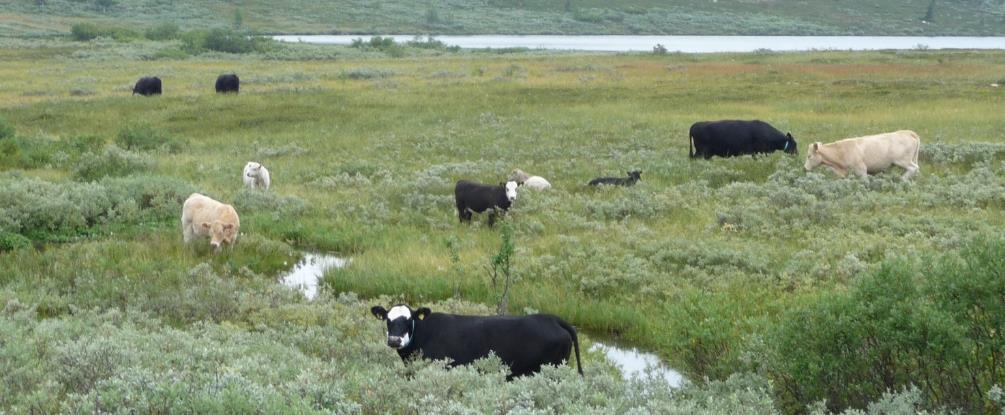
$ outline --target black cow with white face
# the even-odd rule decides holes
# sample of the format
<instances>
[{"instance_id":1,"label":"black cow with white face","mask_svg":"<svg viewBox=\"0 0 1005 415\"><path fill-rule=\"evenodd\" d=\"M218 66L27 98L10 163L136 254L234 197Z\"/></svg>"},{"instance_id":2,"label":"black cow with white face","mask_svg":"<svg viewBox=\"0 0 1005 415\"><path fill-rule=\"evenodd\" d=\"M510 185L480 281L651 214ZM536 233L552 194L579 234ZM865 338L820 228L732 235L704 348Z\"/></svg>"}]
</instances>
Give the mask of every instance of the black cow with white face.
<instances>
[{"instance_id":1,"label":"black cow with white face","mask_svg":"<svg viewBox=\"0 0 1005 415\"><path fill-rule=\"evenodd\" d=\"M455 186L455 202L460 222L470 222L474 213L480 213L490 210L488 223L491 227L495 221L498 211L506 212L517 197L517 182L509 181L498 186L492 185L487 185L465 180L459 180Z\"/></svg>"},{"instance_id":2,"label":"black cow with white face","mask_svg":"<svg viewBox=\"0 0 1005 415\"><path fill-rule=\"evenodd\" d=\"M138 94L145 96L160 95L162 92L162 83L159 77L141 77L134 86L133 95Z\"/></svg>"},{"instance_id":3,"label":"black cow with white face","mask_svg":"<svg viewBox=\"0 0 1005 415\"><path fill-rule=\"evenodd\" d=\"M239 93L240 85L239 77L235 74L224 74L218 76L215 85L215 89L217 93Z\"/></svg>"},{"instance_id":4,"label":"black cow with white face","mask_svg":"<svg viewBox=\"0 0 1005 415\"><path fill-rule=\"evenodd\" d=\"M372 306L371 313L387 323L387 345L395 349L405 362L413 355L432 360L449 359L451 366L466 365L493 352L511 369L507 379L539 372L542 365L560 365L569 359L571 349L575 348L578 371L582 375L579 346L576 330L558 317L544 314L525 316L472 316L436 313L425 307L414 310L401 303L386 310L381 306Z\"/></svg>"},{"instance_id":5,"label":"black cow with white face","mask_svg":"<svg viewBox=\"0 0 1005 415\"><path fill-rule=\"evenodd\" d=\"M784 134L769 124L759 120L725 120L721 121L704 121L693 124L690 129L690 158L703 157L707 160L713 156L727 157L750 154L769 153L780 150L790 154L797 154L797 143L789 132Z\"/></svg>"}]
</instances>

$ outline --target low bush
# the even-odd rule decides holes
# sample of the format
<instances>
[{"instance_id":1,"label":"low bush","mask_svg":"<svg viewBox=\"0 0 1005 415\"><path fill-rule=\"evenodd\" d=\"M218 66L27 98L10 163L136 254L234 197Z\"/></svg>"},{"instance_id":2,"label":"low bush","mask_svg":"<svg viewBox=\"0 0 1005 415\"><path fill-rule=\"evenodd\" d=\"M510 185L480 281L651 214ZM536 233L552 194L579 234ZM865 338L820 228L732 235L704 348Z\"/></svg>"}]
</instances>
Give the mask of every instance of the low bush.
<instances>
[{"instance_id":1,"label":"low bush","mask_svg":"<svg viewBox=\"0 0 1005 415\"><path fill-rule=\"evenodd\" d=\"M162 130L157 129L148 124L142 123L134 123L126 126L119 130L116 139L116 144L121 147L127 150L152 150L161 149L171 153L176 153L182 149L183 145L179 140L175 139Z\"/></svg>"},{"instance_id":2,"label":"low bush","mask_svg":"<svg viewBox=\"0 0 1005 415\"><path fill-rule=\"evenodd\" d=\"M383 52L392 57L399 57L403 56L405 52L403 46L395 42L393 38L389 37L384 37L376 36L365 42L362 38L354 39L350 46L355 49L378 51Z\"/></svg>"},{"instance_id":3,"label":"low bush","mask_svg":"<svg viewBox=\"0 0 1005 415\"><path fill-rule=\"evenodd\" d=\"M395 75L394 71L380 68L355 68L341 71L338 75L338 79L347 80L359 80L382 79L393 77Z\"/></svg>"},{"instance_id":4,"label":"low bush","mask_svg":"<svg viewBox=\"0 0 1005 415\"><path fill-rule=\"evenodd\" d=\"M85 22L75 24L71 26L71 35L75 41L89 41L101 37L109 37L119 41L128 41L138 39L142 37L140 33L131 29L120 27L98 25L94 23Z\"/></svg>"},{"instance_id":5,"label":"low bush","mask_svg":"<svg viewBox=\"0 0 1005 415\"><path fill-rule=\"evenodd\" d=\"M129 177L112 178L90 183L55 183L33 178L0 177L0 231L24 235L37 240L59 240L70 237L92 233L96 226L114 223L136 223L149 220L160 220L178 215L184 198L193 192L192 186L176 179L157 176L133 176Z\"/></svg>"},{"instance_id":6,"label":"low bush","mask_svg":"<svg viewBox=\"0 0 1005 415\"><path fill-rule=\"evenodd\" d=\"M925 407L944 407L960 409L967 413L979 413L993 410L992 402L973 399L990 391L1005 375L1005 368L996 362L1005 361L1005 342L999 334L1005 323L1005 240L977 240L961 252L944 256L922 276L919 269L901 261L891 260L855 281L848 292L827 295L787 313L767 340L772 349L769 370L776 382L783 407L790 411L798 411L801 402L825 400L827 409L864 408L890 390L899 390L917 385Z\"/></svg>"},{"instance_id":7,"label":"low bush","mask_svg":"<svg viewBox=\"0 0 1005 415\"><path fill-rule=\"evenodd\" d=\"M14 126L1 116L0 119L0 140L8 139L14 137L15 131Z\"/></svg>"},{"instance_id":8,"label":"low bush","mask_svg":"<svg viewBox=\"0 0 1005 415\"><path fill-rule=\"evenodd\" d=\"M296 196L282 196L278 195L274 192L262 191L254 189L242 188L234 198L234 206L241 214L254 213L270 213L274 215L284 217L297 216L302 214L307 210L308 206L307 202Z\"/></svg>"},{"instance_id":9,"label":"low bush","mask_svg":"<svg viewBox=\"0 0 1005 415\"><path fill-rule=\"evenodd\" d=\"M186 50L192 54L208 51L212 51L236 54L245 54L255 52L267 52L274 48L274 42L269 38L251 35L226 29L217 28L210 30L195 30L185 33L181 38Z\"/></svg>"},{"instance_id":10,"label":"low bush","mask_svg":"<svg viewBox=\"0 0 1005 415\"><path fill-rule=\"evenodd\" d=\"M108 147L101 153L87 153L82 156L71 174L76 180L89 181L106 177L125 176L151 170L155 167L155 160L148 156L128 151L113 145Z\"/></svg>"},{"instance_id":11,"label":"low bush","mask_svg":"<svg viewBox=\"0 0 1005 415\"><path fill-rule=\"evenodd\" d=\"M144 34L147 39L152 40L170 40L179 38L181 32L179 26L172 22L166 22L157 25L146 30Z\"/></svg>"},{"instance_id":12,"label":"low bush","mask_svg":"<svg viewBox=\"0 0 1005 415\"><path fill-rule=\"evenodd\" d=\"M31 240L20 234L11 232L0 231L0 252L8 251L30 247L31 245Z\"/></svg>"}]
</instances>

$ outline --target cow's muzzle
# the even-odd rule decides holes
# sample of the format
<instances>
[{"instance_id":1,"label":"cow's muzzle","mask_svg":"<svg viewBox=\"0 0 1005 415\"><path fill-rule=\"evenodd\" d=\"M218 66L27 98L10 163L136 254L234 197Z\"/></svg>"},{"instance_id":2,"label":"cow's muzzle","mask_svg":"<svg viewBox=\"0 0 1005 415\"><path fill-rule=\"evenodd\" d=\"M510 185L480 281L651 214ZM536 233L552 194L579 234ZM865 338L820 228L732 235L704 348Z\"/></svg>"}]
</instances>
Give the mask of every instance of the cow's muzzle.
<instances>
[{"instance_id":1,"label":"cow's muzzle","mask_svg":"<svg viewBox=\"0 0 1005 415\"><path fill-rule=\"evenodd\" d=\"M393 336L389 336L387 341L387 345L390 347L397 349L402 347L402 339L399 337Z\"/></svg>"}]
</instances>

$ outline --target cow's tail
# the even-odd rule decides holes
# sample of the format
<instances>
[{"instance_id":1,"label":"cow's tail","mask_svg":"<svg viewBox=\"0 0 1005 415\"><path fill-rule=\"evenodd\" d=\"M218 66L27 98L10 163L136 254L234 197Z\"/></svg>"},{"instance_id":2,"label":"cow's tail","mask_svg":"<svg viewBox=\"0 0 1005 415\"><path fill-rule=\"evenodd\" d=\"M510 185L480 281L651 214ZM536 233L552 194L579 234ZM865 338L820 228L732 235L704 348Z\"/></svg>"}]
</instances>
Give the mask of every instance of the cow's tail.
<instances>
[{"instance_id":1,"label":"cow's tail","mask_svg":"<svg viewBox=\"0 0 1005 415\"><path fill-rule=\"evenodd\" d=\"M580 349L576 330L566 322L558 318L559 325L569 333L573 341L574 349L575 353L578 372L583 377L583 373L580 356Z\"/></svg>"},{"instance_id":2,"label":"cow's tail","mask_svg":"<svg viewBox=\"0 0 1005 415\"><path fill-rule=\"evenodd\" d=\"M693 135L689 133L689 157L693 159L695 157L694 146L694 139Z\"/></svg>"},{"instance_id":3,"label":"cow's tail","mask_svg":"<svg viewBox=\"0 0 1005 415\"><path fill-rule=\"evenodd\" d=\"M917 144L915 148L913 157L913 161L915 165L918 165L921 142L920 138L917 133L916 133L912 131L912 133L913 137L917 140Z\"/></svg>"}]
</instances>

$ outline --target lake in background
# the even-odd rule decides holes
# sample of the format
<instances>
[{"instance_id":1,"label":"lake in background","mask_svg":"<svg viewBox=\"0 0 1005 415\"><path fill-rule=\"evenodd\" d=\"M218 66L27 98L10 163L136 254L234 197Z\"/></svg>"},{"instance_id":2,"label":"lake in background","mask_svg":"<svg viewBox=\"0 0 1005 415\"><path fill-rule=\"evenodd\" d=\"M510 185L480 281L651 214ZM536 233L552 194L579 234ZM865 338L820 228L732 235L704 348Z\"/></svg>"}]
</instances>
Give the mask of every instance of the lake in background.
<instances>
[{"instance_id":1,"label":"lake in background","mask_svg":"<svg viewBox=\"0 0 1005 415\"><path fill-rule=\"evenodd\" d=\"M1005 49L1005 37L919 37L897 36L615 36L611 35L595 36L540 36L478 35L474 36L435 36L434 38L450 46L458 46L462 48L518 48L610 52L650 52L656 44L662 44L669 52L702 53L733 52L751 52L761 50L784 51L839 50L928 49ZM278 41L349 45L354 38L369 39L372 35L285 35L272 37ZM397 43L415 39L415 35L390 35Z\"/></svg>"}]
</instances>

